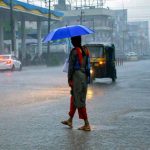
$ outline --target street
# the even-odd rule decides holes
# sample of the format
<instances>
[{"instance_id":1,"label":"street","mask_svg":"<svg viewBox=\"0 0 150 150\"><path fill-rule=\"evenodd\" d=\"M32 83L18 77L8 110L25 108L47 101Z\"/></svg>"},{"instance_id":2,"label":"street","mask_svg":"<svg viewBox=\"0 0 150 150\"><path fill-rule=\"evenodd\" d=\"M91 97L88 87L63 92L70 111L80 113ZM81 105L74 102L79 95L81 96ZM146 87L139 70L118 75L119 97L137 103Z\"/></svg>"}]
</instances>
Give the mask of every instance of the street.
<instances>
[{"instance_id":1,"label":"street","mask_svg":"<svg viewBox=\"0 0 150 150\"><path fill-rule=\"evenodd\" d=\"M78 119L78 113L76 112L73 124L73 129L63 126L60 122L68 118L69 104L69 98L70 90L67 84L67 74L62 71L62 66L58 67L34 66L24 67L21 72L17 71L13 72L7 71L0 72L0 150L150 150L150 68L150 60L139 60L141 61L125 62L123 66L117 66L117 78L116 83L112 83L111 79L98 79L88 88L87 101L87 109L92 130L91 132L87 132L76 130L83 125L83 121Z\"/></svg>"}]
</instances>

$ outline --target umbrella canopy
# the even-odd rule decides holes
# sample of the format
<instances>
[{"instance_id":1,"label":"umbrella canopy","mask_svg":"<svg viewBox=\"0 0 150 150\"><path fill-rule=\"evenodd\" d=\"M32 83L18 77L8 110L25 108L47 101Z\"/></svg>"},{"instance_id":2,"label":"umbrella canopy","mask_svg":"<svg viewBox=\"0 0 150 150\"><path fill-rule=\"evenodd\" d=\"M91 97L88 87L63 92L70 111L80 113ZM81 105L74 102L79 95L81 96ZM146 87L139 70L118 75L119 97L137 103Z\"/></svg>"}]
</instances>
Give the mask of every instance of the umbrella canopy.
<instances>
[{"instance_id":1,"label":"umbrella canopy","mask_svg":"<svg viewBox=\"0 0 150 150\"><path fill-rule=\"evenodd\" d=\"M45 42L56 40L60 39L73 37L76 36L90 34L95 32L85 26L79 25L73 25L71 26L61 27L54 30L47 35L45 37L43 40Z\"/></svg>"}]
</instances>

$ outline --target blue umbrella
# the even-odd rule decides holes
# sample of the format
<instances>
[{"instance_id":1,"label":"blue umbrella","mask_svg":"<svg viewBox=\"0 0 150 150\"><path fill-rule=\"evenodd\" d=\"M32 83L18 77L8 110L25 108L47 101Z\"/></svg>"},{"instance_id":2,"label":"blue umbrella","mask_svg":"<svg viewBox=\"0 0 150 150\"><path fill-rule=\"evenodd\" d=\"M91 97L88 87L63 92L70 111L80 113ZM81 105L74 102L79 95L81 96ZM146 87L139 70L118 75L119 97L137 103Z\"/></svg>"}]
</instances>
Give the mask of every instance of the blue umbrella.
<instances>
[{"instance_id":1,"label":"blue umbrella","mask_svg":"<svg viewBox=\"0 0 150 150\"><path fill-rule=\"evenodd\" d=\"M73 25L71 26L61 27L54 30L47 35L45 37L43 40L45 42L56 40L60 39L73 37L76 36L90 34L95 32L90 29L82 25Z\"/></svg>"}]
</instances>

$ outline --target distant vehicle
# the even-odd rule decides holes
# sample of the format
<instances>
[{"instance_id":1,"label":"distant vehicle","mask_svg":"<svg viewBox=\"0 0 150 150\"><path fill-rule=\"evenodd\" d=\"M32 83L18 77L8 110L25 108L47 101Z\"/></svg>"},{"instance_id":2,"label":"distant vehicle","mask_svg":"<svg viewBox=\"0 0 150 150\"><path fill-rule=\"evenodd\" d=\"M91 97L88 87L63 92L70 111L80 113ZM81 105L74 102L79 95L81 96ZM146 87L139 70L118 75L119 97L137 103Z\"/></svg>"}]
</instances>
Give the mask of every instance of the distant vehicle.
<instances>
[{"instance_id":1,"label":"distant vehicle","mask_svg":"<svg viewBox=\"0 0 150 150\"><path fill-rule=\"evenodd\" d=\"M10 54L6 55L0 55L0 70L11 70L12 71L17 70L21 71L22 69L22 63L14 56Z\"/></svg>"},{"instance_id":2,"label":"distant vehicle","mask_svg":"<svg viewBox=\"0 0 150 150\"><path fill-rule=\"evenodd\" d=\"M126 55L127 60L138 60L138 56L137 53L133 52L128 52Z\"/></svg>"}]
</instances>

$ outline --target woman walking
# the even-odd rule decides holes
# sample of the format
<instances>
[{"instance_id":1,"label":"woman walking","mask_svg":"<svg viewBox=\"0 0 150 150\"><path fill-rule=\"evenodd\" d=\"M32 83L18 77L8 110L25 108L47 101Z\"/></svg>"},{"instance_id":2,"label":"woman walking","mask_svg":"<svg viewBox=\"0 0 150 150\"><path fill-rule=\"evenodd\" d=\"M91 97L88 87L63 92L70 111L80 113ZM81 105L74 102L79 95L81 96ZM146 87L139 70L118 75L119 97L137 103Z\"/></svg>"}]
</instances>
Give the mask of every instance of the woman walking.
<instances>
[{"instance_id":1,"label":"woman walking","mask_svg":"<svg viewBox=\"0 0 150 150\"><path fill-rule=\"evenodd\" d=\"M81 36L74 36L76 37L72 37L71 40L72 44L74 47L71 51L69 57L68 79L68 83L71 88L70 108L69 115L69 119L66 120L61 122L62 124L67 125L72 128L73 118L76 111L77 108L78 110L79 118L84 120L84 124L82 127L78 128L79 130L90 131L91 131L90 125L88 119L86 108L86 100L87 90L88 84L90 80L90 64L89 51L85 46L81 46Z\"/></svg>"}]
</instances>

